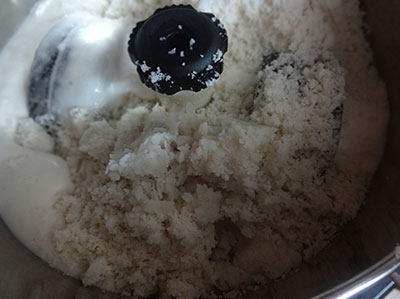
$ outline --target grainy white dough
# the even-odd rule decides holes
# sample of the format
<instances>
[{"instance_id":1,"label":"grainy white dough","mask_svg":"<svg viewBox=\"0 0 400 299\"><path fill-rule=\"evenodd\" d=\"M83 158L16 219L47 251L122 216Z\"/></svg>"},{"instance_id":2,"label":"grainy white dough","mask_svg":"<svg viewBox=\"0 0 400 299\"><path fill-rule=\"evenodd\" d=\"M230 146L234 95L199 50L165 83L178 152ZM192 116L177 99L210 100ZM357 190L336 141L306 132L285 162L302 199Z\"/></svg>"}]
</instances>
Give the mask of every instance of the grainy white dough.
<instances>
[{"instance_id":1,"label":"grainy white dough","mask_svg":"<svg viewBox=\"0 0 400 299\"><path fill-rule=\"evenodd\" d=\"M229 35L229 50L224 59L224 71L215 86L211 102L205 108L197 109L191 104L163 107L155 97L143 99L133 93L128 93L118 106L107 107L99 111L72 110L59 132L55 144L47 140L43 146L34 142L33 134L43 139L42 132L28 134L29 122L23 120L17 127L15 138L22 146L44 151L53 151L67 162L74 189L58 196L55 206L59 220L52 229L53 255L49 262L66 273L83 280L85 285L95 285L109 291L135 296L146 296L157 293L162 297L193 298L208 294L215 289L226 291L277 278L316 254L346 222L355 217L364 198L367 187L382 154L388 114L385 88L371 64L372 56L362 30L362 14L355 0L306 1L255 0L250 2L236 0L188 1L198 9L214 13L224 25ZM151 15L156 8L184 1L95 0L85 1L58 0L66 12L83 11L113 19L125 18L134 23Z\"/></svg>"}]
</instances>

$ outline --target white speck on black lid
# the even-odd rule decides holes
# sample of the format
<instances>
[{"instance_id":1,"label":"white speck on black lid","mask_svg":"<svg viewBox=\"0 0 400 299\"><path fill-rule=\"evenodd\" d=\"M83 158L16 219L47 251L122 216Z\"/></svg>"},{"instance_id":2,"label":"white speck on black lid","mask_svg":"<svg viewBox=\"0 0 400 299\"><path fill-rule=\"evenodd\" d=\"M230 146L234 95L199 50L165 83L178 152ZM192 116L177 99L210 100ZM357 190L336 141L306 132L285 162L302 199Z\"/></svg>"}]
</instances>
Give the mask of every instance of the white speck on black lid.
<instances>
[{"instance_id":1,"label":"white speck on black lid","mask_svg":"<svg viewBox=\"0 0 400 299\"><path fill-rule=\"evenodd\" d=\"M152 84L153 84L157 87L158 86L159 88L159 84L158 83L156 83L164 80L167 81L171 80L171 76L162 72L160 68L161 67L157 67L157 71L154 72L154 71L150 73L149 78Z\"/></svg>"},{"instance_id":2,"label":"white speck on black lid","mask_svg":"<svg viewBox=\"0 0 400 299\"><path fill-rule=\"evenodd\" d=\"M183 29L182 25L178 25L178 29L182 30Z\"/></svg>"},{"instance_id":3,"label":"white speck on black lid","mask_svg":"<svg viewBox=\"0 0 400 299\"><path fill-rule=\"evenodd\" d=\"M141 64L139 64L140 68L141 68L142 72L146 72L150 70L151 69L148 65L147 67L146 61L142 61L144 62Z\"/></svg>"},{"instance_id":4,"label":"white speck on black lid","mask_svg":"<svg viewBox=\"0 0 400 299\"><path fill-rule=\"evenodd\" d=\"M214 54L213 55L212 61L215 63L222 61L223 61L223 53L219 48L218 51Z\"/></svg>"},{"instance_id":5,"label":"white speck on black lid","mask_svg":"<svg viewBox=\"0 0 400 299\"><path fill-rule=\"evenodd\" d=\"M220 73L218 72L214 72L213 77L214 78L211 78L203 82L199 79L198 78L198 82L204 83L207 87L209 87L213 85L217 80L220 76Z\"/></svg>"},{"instance_id":6,"label":"white speck on black lid","mask_svg":"<svg viewBox=\"0 0 400 299\"><path fill-rule=\"evenodd\" d=\"M214 68L211 64L207 66L206 71L209 71L213 69Z\"/></svg>"},{"instance_id":7,"label":"white speck on black lid","mask_svg":"<svg viewBox=\"0 0 400 299\"><path fill-rule=\"evenodd\" d=\"M207 80L205 83L206 86L209 87L213 85L216 81L216 79L214 78Z\"/></svg>"},{"instance_id":8,"label":"white speck on black lid","mask_svg":"<svg viewBox=\"0 0 400 299\"><path fill-rule=\"evenodd\" d=\"M188 77L191 77L191 79L194 79L195 77L198 73L199 72L194 71L190 73L189 72Z\"/></svg>"},{"instance_id":9,"label":"white speck on black lid","mask_svg":"<svg viewBox=\"0 0 400 299\"><path fill-rule=\"evenodd\" d=\"M190 49L191 50L193 50L193 47L196 42L196 40L192 38L191 38L189 43Z\"/></svg>"},{"instance_id":10,"label":"white speck on black lid","mask_svg":"<svg viewBox=\"0 0 400 299\"><path fill-rule=\"evenodd\" d=\"M169 52L168 50L168 54L172 55L176 54L176 48L171 49Z\"/></svg>"},{"instance_id":11,"label":"white speck on black lid","mask_svg":"<svg viewBox=\"0 0 400 299\"><path fill-rule=\"evenodd\" d=\"M183 61L182 66L185 66L187 64L184 62Z\"/></svg>"},{"instance_id":12,"label":"white speck on black lid","mask_svg":"<svg viewBox=\"0 0 400 299\"><path fill-rule=\"evenodd\" d=\"M202 54L199 55L201 56L199 57L204 58L204 55Z\"/></svg>"},{"instance_id":13,"label":"white speck on black lid","mask_svg":"<svg viewBox=\"0 0 400 299\"><path fill-rule=\"evenodd\" d=\"M180 53L180 57L185 57L185 55L184 51L181 51Z\"/></svg>"},{"instance_id":14,"label":"white speck on black lid","mask_svg":"<svg viewBox=\"0 0 400 299\"><path fill-rule=\"evenodd\" d=\"M165 41L167 38L164 36L163 36L158 39L161 41Z\"/></svg>"},{"instance_id":15,"label":"white speck on black lid","mask_svg":"<svg viewBox=\"0 0 400 299\"><path fill-rule=\"evenodd\" d=\"M159 91L161 87L160 86L158 83L155 83L154 86L156 87L156 91Z\"/></svg>"},{"instance_id":16,"label":"white speck on black lid","mask_svg":"<svg viewBox=\"0 0 400 299\"><path fill-rule=\"evenodd\" d=\"M212 17L211 21L212 20L214 22L218 21L217 20L217 18L216 17Z\"/></svg>"}]
</instances>

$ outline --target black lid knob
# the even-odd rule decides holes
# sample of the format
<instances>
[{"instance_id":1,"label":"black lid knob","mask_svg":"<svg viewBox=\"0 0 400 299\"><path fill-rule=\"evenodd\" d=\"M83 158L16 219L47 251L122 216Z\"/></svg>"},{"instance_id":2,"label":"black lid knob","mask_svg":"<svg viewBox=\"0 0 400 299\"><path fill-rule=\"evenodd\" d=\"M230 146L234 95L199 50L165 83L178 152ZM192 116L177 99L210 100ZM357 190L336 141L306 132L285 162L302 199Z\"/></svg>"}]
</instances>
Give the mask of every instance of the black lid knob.
<instances>
[{"instance_id":1,"label":"black lid knob","mask_svg":"<svg viewBox=\"0 0 400 299\"><path fill-rule=\"evenodd\" d=\"M189 90L197 92L213 84L219 77L223 70L223 56L226 52L228 47L228 37L223 25L213 14L199 12L189 5L173 5L156 10L152 16L136 25L130 37L128 50L131 59L136 66L140 77L145 85L162 94L172 95L183 90Z\"/></svg>"}]
</instances>

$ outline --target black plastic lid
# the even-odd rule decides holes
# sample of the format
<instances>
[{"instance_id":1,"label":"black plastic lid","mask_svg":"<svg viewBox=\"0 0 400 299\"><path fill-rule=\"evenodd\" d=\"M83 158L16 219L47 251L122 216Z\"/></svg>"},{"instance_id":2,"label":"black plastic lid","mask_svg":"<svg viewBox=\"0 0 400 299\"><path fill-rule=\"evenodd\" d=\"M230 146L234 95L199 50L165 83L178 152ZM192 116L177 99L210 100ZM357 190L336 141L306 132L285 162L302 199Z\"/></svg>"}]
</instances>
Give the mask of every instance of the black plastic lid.
<instances>
[{"instance_id":1,"label":"black plastic lid","mask_svg":"<svg viewBox=\"0 0 400 299\"><path fill-rule=\"evenodd\" d=\"M189 5L175 5L159 9L148 19L138 23L130 36L128 51L131 59L137 67L140 78L145 85L162 94L172 95L183 90L188 90L197 92L213 84L219 77L223 70L223 56L228 48L228 37L223 25L213 14L199 12Z\"/></svg>"}]
</instances>

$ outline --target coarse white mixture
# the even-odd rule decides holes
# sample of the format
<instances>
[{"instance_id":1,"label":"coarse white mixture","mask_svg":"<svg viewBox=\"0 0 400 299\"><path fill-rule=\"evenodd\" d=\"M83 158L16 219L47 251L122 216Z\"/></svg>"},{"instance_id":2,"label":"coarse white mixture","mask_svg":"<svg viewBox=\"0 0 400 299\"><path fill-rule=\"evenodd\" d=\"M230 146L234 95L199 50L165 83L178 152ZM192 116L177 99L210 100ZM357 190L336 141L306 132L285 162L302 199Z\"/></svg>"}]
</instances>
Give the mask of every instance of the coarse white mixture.
<instances>
[{"instance_id":1,"label":"coarse white mixture","mask_svg":"<svg viewBox=\"0 0 400 299\"><path fill-rule=\"evenodd\" d=\"M388 113L385 88L372 64L372 55L364 38L362 19L358 1L339 0L319 1L298 0L294 1L262 0L248 1L216 0L188 1L197 9L215 14L226 27L229 38L229 50L224 59L224 72L216 84L211 102L204 108L196 109L192 104L166 107L160 104L155 95L142 97L139 92L129 92L115 105L110 105L98 111L73 109L58 131L54 144L39 126L27 119L20 120L14 133L17 144L36 150L52 152L65 160L68 166L73 188L54 197L55 220L50 232L50 241L39 255L54 266L90 285L127 295L144 296L159 293L162 297L195 298L216 289L226 291L277 278L313 256L330 241L343 224L355 217L383 151ZM148 17L158 8L184 1L102 0L78 1L57 0L62 4L64 13L83 10L106 18L121 19L132 25ZM140 84L137 78L132 78L132 84Z\"/></svg>"}]
</instances>

